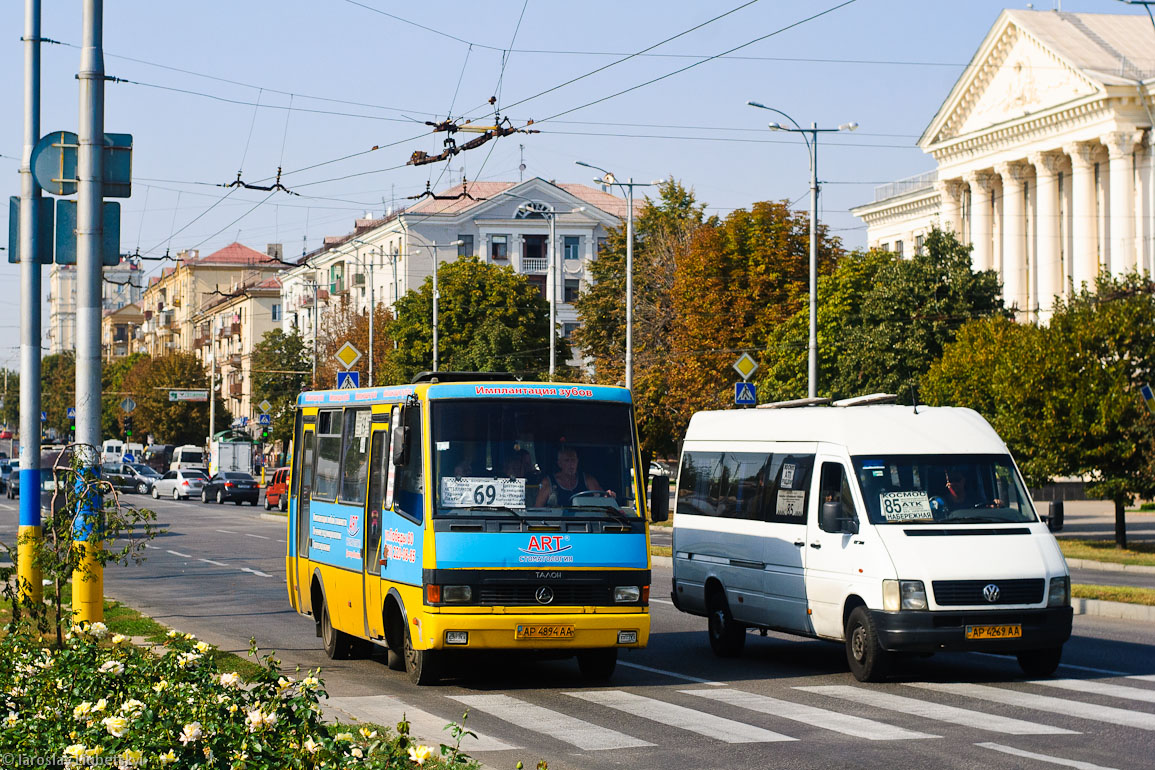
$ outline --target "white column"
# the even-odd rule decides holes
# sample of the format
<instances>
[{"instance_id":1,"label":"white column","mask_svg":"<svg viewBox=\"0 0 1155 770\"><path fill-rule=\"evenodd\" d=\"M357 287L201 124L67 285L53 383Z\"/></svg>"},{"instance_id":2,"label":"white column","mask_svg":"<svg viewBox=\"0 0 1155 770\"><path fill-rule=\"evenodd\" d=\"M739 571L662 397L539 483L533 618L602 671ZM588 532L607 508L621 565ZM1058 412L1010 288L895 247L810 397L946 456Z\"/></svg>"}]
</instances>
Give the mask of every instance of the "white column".
<instances>
[{"instance_id":1,"label":"white column","mask_svg":"<svg viewBox=\"0 0 1155 770\"><path fill-rule=\"evenodd\" d=\"M1097 250L1097 219L1094 168L1095 144L1079 142L1064 146L1064 150L1070 157L1072 165L1072 204L1071 221L1073 249L1070 273L1074 291L1079 291L1084 283L1093 290L1099 270L1099 260Z\"/></svg>"},{"instance_id":2,"label":"white column","mask_svg":"<svg viewBox=\"0 0 1155 770\"><path fill-rule=\"evenodd\" d=\"M953 232L961 239L962 230L961 221L961 201L963 189L963 183L957 179L936 181L935 188L940 193L940 225L943 230Z\"/></svg>"},{"instance_id":3,"label":"white column","mask_svg":"<svg viewBox=\"0 0 1155 770\"><path fill-rule=\"evenodd\" d=\"M1000 175L1003 185L1003 295L1005 306L1017 308L1016 320L1025 320L1028 309L1026 226L1024 199L1024 183L1028 175L1029 167L1020 163L1001 163L996 166L996 172Z\"/></svg>"},{"instance_id":4,"label":"white column","mask_svg":"<svg viewBox=\"0 0 1155 770\"><path fill-rule=\"evenodd\" d=\"M1134 233L1134 206L1133 149L1135 138L1134 132L1112 132L1102 138L1103 144L1107 147L1109 155L1110 215L1110 249L1108 263L1111 274L1118 275L1135 268Z\"/></svg>"},{"instance_id":5,"label":"white column","mask_svg":"<svg viewBox=\"0 0 1155 770\"><path fill-rule=\"evenodd\" d=\"M971 195L971 215L972 265L975 271L991 270L994 266L992 243L992 221L991 208L994 177L989 171L969 172L965 178L970 187Z\"/></svg>"},{"instance_id":6,"label":"white column","mask_svg":"<svg viewBox=\"0 0 1155 770\"><path fill-rule=\"evenodd\" d=\"M1053 309L1054 297L1063 292L1059 217L1058 182L1057 175L1063 164L1062 156L1051 153L1031 153L1030 160L1036 171L1037 186L1036 199L1036 229L1037 235L1036 268L1036 286L1038 305L1038 319L1042 324L1048 321Z\"/></svg>"}]
</instances>

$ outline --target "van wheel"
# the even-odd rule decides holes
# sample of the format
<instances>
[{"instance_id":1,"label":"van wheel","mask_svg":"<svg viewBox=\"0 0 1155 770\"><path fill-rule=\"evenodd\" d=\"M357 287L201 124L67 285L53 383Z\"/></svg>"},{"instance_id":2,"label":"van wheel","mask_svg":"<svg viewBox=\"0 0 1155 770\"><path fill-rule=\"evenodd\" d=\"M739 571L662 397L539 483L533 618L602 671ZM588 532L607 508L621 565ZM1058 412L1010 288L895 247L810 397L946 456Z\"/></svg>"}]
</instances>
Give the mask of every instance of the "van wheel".
<instances>
[{"instance_id":1,"label":"van wheel","mask_svg":"<svg viewBox=\"0 0 1155 770\"><path fill-rule=\"evenodd\" d=\"M723 591L718 590L713 593L709 602L708 617L708 634L710 646L716 655L720 657L737 657L742 653L746 639L746 625L734 620Z\"/></svg>"},{"instance_id":2,"label":"van wheel","mask_svg":"<svg viewBox=\"0 0 1155 770\"><path fill-rule=\"evenodd\" d=\"M618 655L618 651L615 647L606 649L592 650L578 653L577 658L578 667L583 678L589 681L604 682L610 679L615 669Z\"/></svg>"},{"instance_id":3,"label":"van wheel","mask_svg":"<svg viewBox=\"0 0 1155 770\"><path fill-rule=\"evenodd\" d=\"M334 628L330 616L327 603L323 603L321 609L321 636L326 654L330 659L337 660L348 659L351 655L353 639L347 634Z\"/></svg>"},{"instance_id":4,"label":"van wheel","mask_svg":"<svg viewBox=\"0 0 1155 770\"><path fill-rule=\"evenodd\" d=\"M851 672L859 682L875 682L884 679L889 669L890 654L880 646L876 627L873 619L865 607L859 606L852 611L847 621L845 632L846 655Z\"/></svg>"},{"instance_id":5,"label":"van wheel","mask_svg":"<svg viewBox=\"0 0 1155 770\"><path fill-rule=\"evenodd\" d=\"M440 679L441 667L441 651L433 650L417 650L413 648L410 631L407 624L404 639L404 665L410 679L416 685L423 686L436 683Z\"/></svg>"},{"instance_id":6,"label":"van wheel","mask_svg":"<svg viewBox=\"0 0 1155 770\"><path fill-rule=\"evenodd\" d=\"M1043 678L1051 676L1059 665L1063 648L1059 647L1039 650L1031 650L1019 652L1017 656L1020 667L1028 677L1037 678Z\"/></svg>"}]
</instances>

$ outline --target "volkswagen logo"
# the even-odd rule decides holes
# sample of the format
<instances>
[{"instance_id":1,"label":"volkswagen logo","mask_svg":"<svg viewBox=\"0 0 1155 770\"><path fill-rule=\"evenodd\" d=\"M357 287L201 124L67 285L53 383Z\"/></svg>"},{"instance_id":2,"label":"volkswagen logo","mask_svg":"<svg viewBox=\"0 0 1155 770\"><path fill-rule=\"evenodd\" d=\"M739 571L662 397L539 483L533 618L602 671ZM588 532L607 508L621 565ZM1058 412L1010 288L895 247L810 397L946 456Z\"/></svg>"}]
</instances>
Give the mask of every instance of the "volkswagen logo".
<instances>
[{"instance_id":1,"label":"volkswagen logo","mask_svg":"<svg viewBox=\"0 0 1155 770\"><path fill-rule=\"evenodd\" d=\"M986 585L982 590L983 596L988 602L993 603L998 601L1000 593L999 587L995 584L991 583Z\"/></svg>"},{"instance_id":2,"label":"volkswagen logo","mask_svg":"<svg viewBox=\"0 0 1155 770\"><path fill-rule=\"evenodd\" d=\"M554 590L549 586L539 586L535 593L535 599L540 604L546 605L551 603L554 599Z\"/></svg>"}]
</instances>

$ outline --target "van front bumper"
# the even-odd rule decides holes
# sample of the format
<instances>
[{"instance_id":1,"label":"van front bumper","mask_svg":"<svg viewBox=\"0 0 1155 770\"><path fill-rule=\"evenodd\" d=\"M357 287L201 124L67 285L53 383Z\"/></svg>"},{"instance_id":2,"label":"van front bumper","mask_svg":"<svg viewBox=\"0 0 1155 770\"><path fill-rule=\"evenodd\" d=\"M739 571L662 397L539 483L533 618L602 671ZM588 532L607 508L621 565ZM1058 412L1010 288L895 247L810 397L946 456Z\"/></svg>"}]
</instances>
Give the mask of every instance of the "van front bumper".
<instances>
[{"instance_id":1,"label":"van front bumper","mask_svg":"<svg viewBox=\"0 0 1155 770\"><path fill-rule=\"evenodd\" d=\"M880 646L889 651L922 652L951 651L981 651L1004 652L1053 648L1061 646L1071 635L1073 611L1071 607L992 611L910 611L900 612L870 611L878 633ZM966 626L989 626L1021 625L1022 636L1014 638L988 639L966 639Z\"/></svg>"}]
</instances>

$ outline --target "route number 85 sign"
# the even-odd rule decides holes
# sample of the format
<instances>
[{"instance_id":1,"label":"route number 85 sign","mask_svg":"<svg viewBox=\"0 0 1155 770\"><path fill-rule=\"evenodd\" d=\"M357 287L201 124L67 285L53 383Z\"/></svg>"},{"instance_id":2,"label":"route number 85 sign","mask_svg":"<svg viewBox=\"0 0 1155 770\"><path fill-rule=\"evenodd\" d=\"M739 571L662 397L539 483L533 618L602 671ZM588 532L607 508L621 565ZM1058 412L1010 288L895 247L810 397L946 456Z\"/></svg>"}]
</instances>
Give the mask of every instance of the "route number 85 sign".
<instances>
[{"instance_id":1,"label":"route number 85 sign","mask_svg":"<svg viewBox=\"0 0 1155 770\"><path fill-rule=\"evenodd\" d=\"M444 477L441 481L441 505L448 507L491 507L526 508L525 479L515 479L484 477Z\"/></svg>"}]
</instances>

